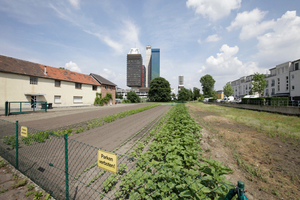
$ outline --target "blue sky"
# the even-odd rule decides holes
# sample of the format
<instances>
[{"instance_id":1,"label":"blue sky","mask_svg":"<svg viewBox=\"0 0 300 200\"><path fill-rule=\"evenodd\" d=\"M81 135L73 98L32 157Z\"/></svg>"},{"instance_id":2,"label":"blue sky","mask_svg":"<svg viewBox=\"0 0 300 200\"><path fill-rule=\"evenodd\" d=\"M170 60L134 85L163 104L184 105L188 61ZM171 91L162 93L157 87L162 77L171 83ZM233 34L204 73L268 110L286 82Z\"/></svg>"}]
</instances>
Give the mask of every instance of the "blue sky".
<instances>
[{"instance_id":1,"label":"blue sky","mask_svg":"<svg viewBox=\"0 0 300 200\"><path fill-rule=\"evenodd\" d=\"M173 88L178 88L178 76L183 75L186 88L201 87L199 79L206 74L211 74L216 81L214 89L219 90L228 82L256 72L264 73L275 65L300 58L300 0L294 0L188 0L174 0L170 1L162 0L100 0L57 0L48 1L26 0L0 0L0 54L16 58L56 67L63 67L86 74L95 73L104 76L122 88L126 88L126 56L130 49L136 47L140 49L145 65L146 61L145 47L150 44L153 48L160 48L161 54L161 76L167 79Z\"/></svg>"}]
</instances>

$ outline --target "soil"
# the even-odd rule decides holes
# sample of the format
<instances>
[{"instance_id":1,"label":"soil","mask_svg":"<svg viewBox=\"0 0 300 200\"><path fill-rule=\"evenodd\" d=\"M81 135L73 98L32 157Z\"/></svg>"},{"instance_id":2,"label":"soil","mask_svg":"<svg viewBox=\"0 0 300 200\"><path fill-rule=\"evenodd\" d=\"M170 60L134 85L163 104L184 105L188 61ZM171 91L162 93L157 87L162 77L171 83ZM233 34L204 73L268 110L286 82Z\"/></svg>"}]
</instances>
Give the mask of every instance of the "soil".
<instances>
[{"instance_id":1,"label":"soil","mask_svg":"<svg viewBox=\"0 0 300 200\"><path fill-rule=\"evenodd\" d=\"M73 114L70 114L64 110L60 111L58 111L53 115L46 118L43 116L36 117L36 118L29 121L27 116L18 115L19 123L21 125L22 125L34 128L40 130L50 130L57 129L61 127L64 127L82 122L90 120L95 118L102 117L114 114L128 110L130 110L148 106L150 104L136 104L134 105L122 106L101 107L97 106L93 107L95 109L83 110L76 110L80 112L78 112ZM38 114L42 114L47 115L47 113L35 113ZM40 117L44 117L41 120ZM25 114L28 115L32 115L30 114Z\"/></svg>"},{"instance_id":2,"label":"soil","mask_svg":"<svg viewBox=\"0 0 300 200\"><path fill-rule=\"evenodd\" d=\"M76 141L85 143L95 147L111 151L117 147L132 135L140 130L157 117L169 109L170 106L161 106L163 105L132 115L126 117L112 122L85 132L79 134L75 134L69 138L76 140Z\"/></svg>"},{"instance_id":3,"label":"soil","mask_svg":"<svg viewBox=\"0 0 300 200\"><path fill-rule=\"evenodd\" d=\"M91 166L97 160L98 152L98 148L109 150L113 150L130 137L146 126L152 123L153 120L162 115L170 108L170 106L162 105L115 121L90 130L71 136L68 140L69 174L70 196L74 199L99 199L99 193L94 192L102 186L104 181L111 173L106 172L94 183L90 187L85 186L97 175L104 171L97 167L92 168L86 172L83 171ZM29 146L24 146L21 141L19 152L19 169L27 176L43 188L47 188L49 193L54 192L56 199L64 199L65 195L65 176L64 169L65 153L64 149L65 143L63 137L54 137L43 143L36 143ZM144 103L140 105L133 105L124 107L104 109L102 110L74 113L67 115L60 113L56 116L45 119L41 119L33 121L28 121L28 118L18 115L20 124L30 126L42 130L47 130L59 127L63 127L92 119L96 117L101 117L128 110L146 106ZM3 156L7 158L10 163L15 163L15 150L2 143L0 147L0 151ZM8 128L14 130L14 125L5 123L5 131L1 131L4 135ZM127 157L122 157L117 163L128 163ZM78 180L74 180L74 177L83 174ZM133 163L128 165L128 168L132 167ZM32 113L38 115L41 113Z\"/></svg>"},{"instance_id":4,"label":"soil","mask_svg":"<svg viewBox=\"0 0 300 200\"><path fill-rule=\"evenodd\" d=\"M285 140L285 142L278 138L271 138L266 135L255 128L235 122L235 121L221 116L217 113L211 112L198 107L191 103L187 104L190 113L203 128L202 132L203 138L201 145L204 157L211 158L222 162L233 170L233 174L227 175L228 180L235 184L240 180L244 181L247 191L246 196L250 199L260 200L285 199L299 199L300 192L299 188L300 182L298 178L300 175L300 151L299 146L295 145L292 141Z\"/></svg>"}]
</instances>

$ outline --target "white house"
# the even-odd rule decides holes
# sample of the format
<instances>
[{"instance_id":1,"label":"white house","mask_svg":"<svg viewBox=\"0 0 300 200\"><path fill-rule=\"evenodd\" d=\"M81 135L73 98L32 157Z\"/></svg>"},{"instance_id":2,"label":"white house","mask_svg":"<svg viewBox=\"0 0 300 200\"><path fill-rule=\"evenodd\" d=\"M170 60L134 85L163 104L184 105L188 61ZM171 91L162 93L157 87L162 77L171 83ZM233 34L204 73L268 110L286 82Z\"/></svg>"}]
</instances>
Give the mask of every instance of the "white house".
<instances>
[{"instance_id":1,"label":"white house","mask_svg":"<svg viewBox=\"0 0 300 200\"><path fill-rule=\"evenodd\" d=\"M100 84L92 77L88 75L67 70L52 67L13 58L0 55L0 108L4 108L5 104L5 101L46 101L49 103L53 103L53 107L87 105L93 105L96 96L96 92L101 92Z\"/></svg>"}]
</instances>

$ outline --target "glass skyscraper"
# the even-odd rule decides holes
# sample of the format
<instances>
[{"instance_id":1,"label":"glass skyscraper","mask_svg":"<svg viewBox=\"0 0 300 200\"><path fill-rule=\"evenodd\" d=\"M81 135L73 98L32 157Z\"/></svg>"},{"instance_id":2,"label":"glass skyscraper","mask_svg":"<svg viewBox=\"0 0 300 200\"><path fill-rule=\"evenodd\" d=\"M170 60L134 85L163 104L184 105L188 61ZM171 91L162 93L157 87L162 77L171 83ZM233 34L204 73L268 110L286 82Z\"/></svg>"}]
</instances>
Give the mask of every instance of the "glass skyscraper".
<instances>
[{"instance_id":1,"label":"glass skyscraper","mask_svg":"<svg viewBox=\"0 0 300 200\"><path fill-rule=\"evenodd\" d=\"M151 49L151 76L150 81L157 77L160 77L160 49Z\"/></svg>"}]
</instances>

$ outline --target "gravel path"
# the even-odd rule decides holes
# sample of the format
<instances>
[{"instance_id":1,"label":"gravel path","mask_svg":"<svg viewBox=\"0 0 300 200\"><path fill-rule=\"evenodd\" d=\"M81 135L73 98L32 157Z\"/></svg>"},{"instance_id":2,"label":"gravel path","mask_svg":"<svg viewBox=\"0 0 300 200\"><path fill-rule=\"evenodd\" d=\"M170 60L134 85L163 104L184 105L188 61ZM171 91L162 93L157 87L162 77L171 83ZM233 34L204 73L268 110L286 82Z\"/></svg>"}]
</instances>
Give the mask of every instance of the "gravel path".
<instances>
[{"instance_id":1,"label":"gravel path","mask_svg":"<svg viewBox=\"0 0 300 200\"><path fill-rule=\"evenodd\" d=\"M66 126L93 119L98 117L102 117L114 114L125 111L148 106L150 104L130 104L132 105L122 106L100 107L90 107L83 109L76 109L62 110L54 112L48 113L34 113L9 117L10 119L14 118L18 118L20 126L22 125L40 130L48 130L55 129ZM4 120L8 120L5 117Z\"/></svg>"}]
</instances>

